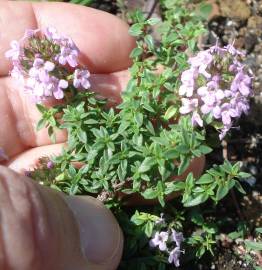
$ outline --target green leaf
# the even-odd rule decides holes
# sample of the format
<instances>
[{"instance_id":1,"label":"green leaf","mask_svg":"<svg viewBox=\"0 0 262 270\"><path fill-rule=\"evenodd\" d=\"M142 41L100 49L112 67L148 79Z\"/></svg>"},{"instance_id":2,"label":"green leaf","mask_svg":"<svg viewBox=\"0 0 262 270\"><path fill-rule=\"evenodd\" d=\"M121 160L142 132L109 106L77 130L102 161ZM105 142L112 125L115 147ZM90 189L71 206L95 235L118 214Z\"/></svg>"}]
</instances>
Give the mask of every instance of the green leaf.
<instances>
[{"instance_id":1,"label":"green leaf","mask_svg":"<svg viewBox=\"0 0 262 270\"><path fill-rule=\"evenodd\" d=\"M190 200L184 203L184 206L187 207L192 207L200 204L204 202L208 199L208 195L205 193L203 193Z\"/></svg>"},{"instance_id":2,"label":"green leaf","mask_svg":"<svg viewBox=\"0 0 262 270\"><path fill-rule=\"evenodd\" d=\"M239 172L239 174L238 174L240 178L245 178L243 179L251 177L251 174L249 173L243 172Z\"/></svg>"},{"instance_id":3,"label":"green leaf","mask_svg":"<svg viewBox=\"0 0 262 270\"><path fill-rule=\"evenodd\" d=\"M102 135L100 130L95 128L94 128L92 129L91 130L93 134L96 138L100 138L104 136Z\"/></svg>"},{"instance_id":4,"label":"green leaf","mask_svg":"<svg viewBox=\"0 0 262 270\"><path fill-rule=\"evenodd\" d=\"M117 173L120 181L124 181L127 173L127 160L122 160L119 166L118 165Z\"/></svg>"},{"instance_id":5,"label":"green leaf","mask_svg":"<svg viewBox=\"0 0 262 270\"><path fill-rule=\"evenodd\" d=\"M37 109L43 114L44 113L48 111L48 109L44 106L40 104L36 104Z\"/></svg>"},{"instance_id":6,"label":"green leaf","mask_svg":"<svg viewBox=\"0 0 262 270\"><path fill-rule=\"evenodd\" d=\"M235 186L236 181L234 179L230 179L230 180L226 182L226 185L229 191L231 189Z\"/></svg>"},{"instance_id":7,"label":"green leaf","mask_svg":"<svg viewBox=\"0 0 262 270\"><path fill-rule=\"evenodd\" d=\"M262 251L262 242L256 242L248 240L245 240L245 244L248 249L258 251Z\"/></svg>"},{"instance_id":8,"label":"green leaf","mask_svg":"<svg viewBox=\"0 0 262 270\"><path fill-rule=\"evenodd\" d=\"M164 117L165 120L169 120L171 118L177 113L178 109L178 108L174 106L170 106L167 110L164 116Z\"/></svg>"},{"instance_id":9,"label":"green leaf","mask_svg":"<svg viewBox=\"0 0 262 270\"><path fill-rule=\"evenodd\" d=\"M196 43L195 39L190 39L188 42L188 46L191 51L194 52L196 45Z\"/></svg>"},{"instance_id":10,"label":"green leaf","mask_svg":"<svg viewBox=\"0 0 262 270\"><path fill-rule=\"evenodd\" d=\"M143 122L143 114L138 112L138 113L135 114L135 120L137 124L139 127L142 126Z\"/></svg>"},{"instance_id":11,"label":"green leaf","mask_svg":"<svg viewBox=\"0 0 262 270\"><path fill-rule=\"evenodd\" d=\"M51 126L55 127L56 125L56 121L54 117L52 115L50 118L49 116L48 122L49 122Z\"/></svg>"},{"instance_id":12,"label":"green leaf","mask_svg":"<svg viewBox=\"0 0 262 270\"><path fill-rule=\"evenodd\" d=\"M189 166L190 162L190 159L184 156L182 156L180 166L179 164L178 171L178 175L180 175L184 173Z\"/></svg>"},{"instance_id":13,"label":"green leaf","mask_svg":"<svg viewBox=\"0 0 262 270\"><path fill-rule=\"evenodd\" d=\"M205 174L203 175L199 178L200 179L195 182L198 184L208 184L214 182L214 178L209 174Z\"/></svg>"},{"instance_id":14,"label":"green leaf","mask_svg":"<svg viewBox=\"0 0 262 270\"><path fill-rule=\"evenodd\" d=\"M143 49L138 47L137 47L133 49L130 55L131 58L134 58L138 57L143 53Z\"/></svg>"},{"instance_id":15,"label":"green leaf","mask_svg":"<svg viewBox=\"0 0 262 270\"><path fill-rule=\"evenodd\" d=\"M162 181L158 181L157 186L158 201L159 201L162 207L166 206L165 205L164 194L164 189L165 187L163 182Z\"/></svg>"},{"instance_id":16,"label":"green leaf","mask_svg":"<svg viewBox=\"0 0 262 270\"><path fill-rule=\"evenodd\" d=\"M180 154L178 152L176 149L169 149L171 150L166 150L168 151L164 152L164 156L167 160L172 159L178 158Z\"/></svg>"},{"instance_id":17,"label":"green leaf","mask_svg":"<svg viewBox=\"0 0 262 270\"><path fill-rule=\"evenodd\" d=\"M78 188L79 188L77 184L73 184L70 188L69 191L69 195L74 195L78 192Z\"/></svg>"},{"instance_id":18,"label":"green leaf","mask_svg":"<svg viewBox=\"0 0 262 270\"><path fill-rule=\"evenodd\" d=\"M84 143L87 143L87 135L85 131L81 129L80 128L77 132L77 135L80 141Z\"/></svg>"},{"instance_id":19,"label":"green leaf","mask_svg":"<svg viewBox=\"0 0 262 270\"><path fill-rule=\"evenodd\" d=\"M154 113L155 113L155 110L148 104L143 104L143 108L144 108L148 111ZM150 120L149 122L151 123Z\"/></svg>"},{"instance_id":20,"label":"green leaf","mask_svg":"<svg viewBox=\"0 0 262 270\"><path fill-rule=\"evenodd\" d=\"M93 119L89 119L85 121L84 120L84 124L89 125L98 124L99 122L97 120Z\"/></svg>"},{"instance_id":21,"label":"green leaf","mask_svg":"<svg viewBox=\"0 0 262 270\"><path fill-rule=\"evenodd\" d=\"M151 18L146 21L150 26L151 24L151 26L156 24L160 22L160 19L158 18Z\"/></svg>"},{"instance_id":22,"label":"green leaf","mask_svg":"<svg viewBox=\"0 0 262 270\"><path fill-rule=\"evenodd\" d=\"M121 134L128 128L130 124L128 122L125 121L121 122L121 123L118 129L117 133Z\"/></svg>"},{"instance_id":23,"label":"green leaf","mask_svg":"<svg viewBox=\"0 0 262 270\"><path fill-rule=\"evenodd\" d=\"M149 239L151 237L153 232L154 224L154 223L150 221L146 223L145 229L145 233Z\"/></svg>"},{"instance_id":24,"label":"green leaf","mask_svg":"<svg viewBox=\"0 0 262 270\"><path fill-rule=\"evenodd\" d=\"M199 7L199 12L201 17L205 19L209 19L208 18L212 11L212 5L207 3L201 3Z\"/></svg>"},{"instance_id":25,"label":"green leaf","mask_svg":"<svg viewBox=\"0 0 262 270\"><path fill-rule=\"evenodd\" d=\"M143 224L147 221L147 217L146 216L141 214L136 210L135 214L131 217L131 222L132 222L138 226L142 225Z\"/></svg>"},{"instance_id":26,"label":"green leaf","mask_svg":"<svg viewBox=\"0 0 262 270\"><path fill-rule=\"evenodd\" d=\"M235 181L235 186L240 193L245 194L246 194L246 193L242 186L239 182L240 181Z\"/></svg>"},{"instance_id":27,"label":"green leaf","mask_svg":"<svg viewBox=\"0 0 262 270\"><path fill-rule=\"evenodd\" d=\"M172 182L166 182L165 185L165 195L167 195L173 192L175 192L179 191L184 190L185 186L185 182L181 181L176 181Z\"/></svg>"},{"instance_id":28,"label":"green leaf","mask_svg":"<svg viewBox=\"0 0 262 270\"><path fill-rule=\"evenodd\" d=\"M156 143L160 145L164 145L168 144L168 140L166 138L162 137L151 137L151 140Z\"/></svg>"},{"instance_id":29,"label":"green leaf","mask_svg":"<svg viewBox=\"0 0 262 270\"><path fill-rule=\"evenodd\" d=\"M235 231L230 233L229 232L228 237L233 240L234 240L238 238L241 238L243 234L241 231Z\"/></svg>"},{"instance_id":30,"label":"green leaf","mask_svg":"<svg viewBox=\"0 0 262 270\"><path fill-rule=\"evenodd\" d=\"M71 3L78 4L86 6L88 6L92 4L93 0L70 0ZM56 0L51 0L54 1ZM63 0L58 0L61 1Z\"/></svg>"},{"instance_id":31,"label":"green leaf","mask_svg":"<svg viewBox=\"0 0 262 270\"><path fill-rule=\"evenodd\" d=\"M261 234L262 234L262 227L258 227L260 228L256 228L255 231Z\"/></svg>"},{"instance_id":32,"label":"green leaf","mask_svg":"<svg viewBox=\"0 0 262 270\"><path fill-rule=\"evenodd\" d=\"M143 138L142 134L138 135L139 134L134 134L132 138L132 142L136 145L140 147L141 145L142 147L143 142Z\"/></svg>"},{"instance_id":33,"label":"green leaf","mask_svg":"<svg viewBox=\"0 0 262 270\"><path fill-rule=\"evenodd\" d=\"M205 145L201 145L199 148L199 149L202 153L203 154L205 155L213 151L213 149Z\"/></svg>"},{"instance_id":34,"label":"green leaf","mask_svg":"<svg viewBox=\"0 0 262 270\"><path fill-rule=\"evenodd\" d=\"M146 157L142 163L141 164L138 171L141 173L143 173L151 169L152 166L156 163L155 158L151 157Z\"/></svg>"},{"instance_id":35,"label":"green leaf","mask_svg":"<svg viewBox=\"0 0 262 270\"><path fill-rule=\"evenodd\" d=\"M151 135L155 135L155 131L153 126L151 122L152 121L147 121L146 127L148 131L149 131Z\"/></svg>"},{"instance_id":36,"label":"green leaf","mask_svg":"<svg viewBox=\"0 0 262 270\"><path fill-rule=\"evenodd\" d=\"M222 165L220 165L220 168L227 173L230 174L232 173L232 164L227 160L226 159Z\"/></svg>"},{"instance_id":37,"label":"green leaf","mask_svg":"<svg viewBox=\"0 0 262 270\"><path fill-rule=\"evenodd\" d=\"M158 265L158 266L157 270L166 270L166 264L165 263L161 263L161 261Z\"/></svg>"},{"instance_id":38,"label":"green leaf","mask_svg":"<svg viewBox=\"0 0 262 270\"><path fill-rule=\"evenodd\" d=\"M229 192L229 188L225 185L220 185L217 190L216 195L216 200L218 201L225 197L228 193Z\"/></svg>"},{"instance_id":39,"label":"green leaf","mask_svg":"<svg viewBox=\"0 0 262 270\"><path fill-rule=\"evenodd\" d=\"M56 138L53 127L51 126L49 126L48 130L48 134L53 144L54 143L56 142Z\"/></svg>"},{"instance_id":40,"label":"green leaf","mask_svg":"<svg viewBox=\"0 0 262 270\"><path fill-rule=\"evenodd\" d=\"M157 195L157 191L152 188L148 188L143 192L140 194L146 199L153 199L157 198L158 194Z\"/></svg>"},{"instance_id":41,"label":"green leaf","mask_svg":"<svg viewBox=\"0 0 262 270\"><path fill-rule=\"evenodd\" d=\"M131 36L135 36L136 37L142 34L143 32L144 24L142 23L135 23L137 24L133 24L129 29L129 33Z\"/></svg>"},{"instance_id":42,"label":"green leaf","mask_svg":"<svg viewBox=\"0 0 262 270\"><path fill-rule=\"evenodd\" d=\"M45 127L46 123L46 120L42 118L42 120L41 118L37 124L36 130L38 131Z\"/></svg>"},{"instance_id":43,"label":"green leaf","mask_svg":"<svg viewBox=\"0 0 262 270\"><path fill-rule=\"evenodd\" d=\"M154 41L152 36L150 35L146 35L144 39L146 44L147 44L149 50L152 51L154 50Z\"/></svg>"},{"instance_id":44,"label":"green leaf","mask_svg":"<svg viewBox=\"0 0 262 270\"><path fill-rule=\"evenodd\" d=\"M185 145L178 145L176 148L177 151L182 154L185 154L189 152L189 147Z\"/></svg>"}]
</instances>

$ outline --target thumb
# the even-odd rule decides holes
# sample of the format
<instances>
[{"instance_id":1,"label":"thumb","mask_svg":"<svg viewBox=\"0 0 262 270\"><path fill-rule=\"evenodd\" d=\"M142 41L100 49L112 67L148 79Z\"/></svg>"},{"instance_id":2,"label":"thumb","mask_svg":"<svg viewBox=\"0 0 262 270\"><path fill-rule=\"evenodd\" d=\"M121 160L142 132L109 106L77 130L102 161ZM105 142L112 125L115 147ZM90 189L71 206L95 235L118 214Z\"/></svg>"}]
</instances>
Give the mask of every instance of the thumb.
<instances>
[{"instance_id":1,"label":"thumb","mask_svg":"<svg viewBox=\"0 0 262 270\"><path fill-rule=\"evenodd\" d=\"M105 208L102 204L93 198L89 197L69 197L45 187L39 185L28 178L20 175L5 167L0 166L0 215L1 219L0 228L0 269L11 270L42 270L46 269L55 270L115 270L120 260L123 243L122 233L115 219L109 210Z\"/></svg>"},{"instance_id":2,"label":"thumb","mask_svg":"<svg viewBox=\"0 0 262 270\"><path fill-rule=\"evenodd\" d=\"M41 146L29 149L25 151L14 157L5 164L7 166L11 169L19 173L24 173L22 172L27 171L34 170L40 158L45 157L50 157L55 156L61 154L62 150L66 145L67 144L61 143L60 144L56 144Z\"/></svg>"}]
</instances>

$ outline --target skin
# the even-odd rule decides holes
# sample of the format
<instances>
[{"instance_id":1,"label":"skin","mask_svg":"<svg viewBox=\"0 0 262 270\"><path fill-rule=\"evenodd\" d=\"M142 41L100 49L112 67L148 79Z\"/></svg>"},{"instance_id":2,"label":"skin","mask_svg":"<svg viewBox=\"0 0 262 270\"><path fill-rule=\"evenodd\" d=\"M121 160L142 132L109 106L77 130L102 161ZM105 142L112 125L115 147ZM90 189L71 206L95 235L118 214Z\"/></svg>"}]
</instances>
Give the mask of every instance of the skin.
<instances>
[{"instance_id":1,"label":"skin","mask_svg":"<svg viewBox=\"0 0 262 270\"><path fill-rule=\"evenodd\" d=\"M35 154L32 150L39 146L45 146L51 144L46 130L36 132L35 128L40 116L38 111L32 104L28 96L23 93L22 86L16 81L7 76L11 68L10 61L4 57L4 53L10 48L10 41L19 39L23 36L25 29L34 29L38 28L42 29L48 26L55 26L59 32L71 37L75 42L82 53L81 58L82 63L86 65L92 74L91 78L92 90L102 93L104 96L112 98L118 102L120 98L120 92L128 80L128 76L127 69L131 63L129 57L130 52L134 45L134 41L128 34L128 29L125 23L113 16L107 13L88 8L61 3L44 3L32 4L24 2L7 2L0 3L0 45L0 88L0 105L1 111L0 120L1 124L0 137L0 145L4 148L6 153L14 161L22 155L26 150L31 149L30 156L27 156L29 166L33 163ZM66 141L66 133L58 133L58 143ZM43 147L41 151L37 150L37 154L46 153L45 148ZM52 152L52 148L48 147L48 152ZM54 145L54 151L57 152L57 147ZM50 106L55 101L50 101ZM13 169L20 170L11 166Z\"/></svg>"},{"instance_id":2,"label":"skin","mask_svg":"<svg viewBox=\"0 0 262 270\"><path fill-rule=\"evenodd\" d=\"M95 199L88 197L69 197L38 185L25 176L20 175L9 169L20 172L33 166L40 156L59 153L67 134L60 132L57 136L59 144L52 145L45 130L36 133L35 128L40 116L38 112L27 96L23 94L22 86L16 81L7 76L11 66L9 62L4 56L4 52L8 50L10 41L20 39L26 29L44 28L48 26L55 26L59 32L71 37L76 43L82 53L81 58L82 63L86 65L92 74L91 79L92 89L118 102L120 98L120 92L124 87L128 79L127 69L131 63L129 57L130 52L134 46L134 41L128 34L128 27L124 22L109 14L89 8L60 3L41 3L33 4L25 2L11 2L1 0L0 5L0 120L1 125L0 134L0 144L10 159L8 163L0 164L0 269L7 270L40 270L44 269L57 270L77 269L110 270L116 269L120 260L123 244L123 239L121 231L113 215L101 204ZM52 105L55 101L49 101L48 105Z\"/></svg>"}]
</instances>

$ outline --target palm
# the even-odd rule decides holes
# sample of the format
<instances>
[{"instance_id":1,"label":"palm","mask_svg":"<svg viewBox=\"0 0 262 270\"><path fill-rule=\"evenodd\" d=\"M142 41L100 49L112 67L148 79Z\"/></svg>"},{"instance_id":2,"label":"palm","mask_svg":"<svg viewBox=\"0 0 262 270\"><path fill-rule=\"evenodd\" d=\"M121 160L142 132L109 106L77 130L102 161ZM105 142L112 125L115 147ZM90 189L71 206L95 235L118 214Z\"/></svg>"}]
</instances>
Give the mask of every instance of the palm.
<instances>
[{"instance_id":1,"label":"palm","mask_svg":"<svg viewBox=\"0 0 262 270\"><path fill-rule=\"evenodd\" d=\"M116 72L127 68L130 63L128 56L133 45L133 40L128 36L126 25L111 15L91 9L75 6L66 5L59 3L50 4L46 3L32 5L28 3L16 3L7 1L0 4L0 13L3 18L0 28L4 29L7 34L1 42L0 53L0 73L3 77L0 78L0 119L1 126L0 133L0 145L11 158L11 167L17 170L33 165L35 158L60 151L61 144L52 146L46 130L36 132L36 125L40 118L40 114L28 96L23 93L23 86L19 82L14 80L7 76L10 69L10 65L4 57L4 53L9 47L9 42L14 39L19 39L27 28L44 28L50 25L56 27L60 32L71 36L83 53L81 57L82 62L86 64L92 73L100 73L100 75L92 75L91 82L94 90L99 91L108 96L114 94L117 96L119 88L126 82L126 72ZM57 142L62 144L66 139L66 134L60 131L57 135ZM113 52L118 51L118 56ZM114 28L114 34L110 31ZM106 45L102 40L104 41L106 36ZM61 6L63 11L60 14ZM14 20L9 20L10 16ZM50 105L54 101L49 101ZM18 21L22 23L17 24Z\"/></svg>"}]
</instances>

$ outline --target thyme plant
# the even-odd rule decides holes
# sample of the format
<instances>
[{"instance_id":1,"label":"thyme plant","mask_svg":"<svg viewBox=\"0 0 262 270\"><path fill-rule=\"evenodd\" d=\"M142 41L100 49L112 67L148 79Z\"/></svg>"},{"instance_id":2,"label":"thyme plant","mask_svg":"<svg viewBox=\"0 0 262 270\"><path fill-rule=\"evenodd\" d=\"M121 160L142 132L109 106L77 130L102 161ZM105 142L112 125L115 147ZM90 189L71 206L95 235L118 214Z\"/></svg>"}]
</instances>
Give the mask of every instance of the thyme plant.
<instances>
[{"instance_id":1,"label":"thyme plant","mask_svg":"<svg viewBox=\"0 0 262 270\"><path fill-rule=\"evenodd\" d=\"M172 206L166 206L167 197L175 193L180 196L183 207L192 207L211 200L216 204L234 187L244 194L240 179L249 176L240 171L240 163L232 164L226 160L224 164L216 165L206 171L197 180L192 172L185 173L192 162L211 152L214 142L219 143L233 125L233 118L237 118L248 111L248 97L252 95L251 82L251 74L241 62L242 53L238 52L232 45L222 48L216 45L208 50L197 53L199 37L204 33L203 18L207 16L207 6L201 6L197 17L193 10L188 8L188 1L174 0L160 1L163 12L163 21L153 18L147 19L139 10L129 15L132 22L129 33L137 39L136 46L131 53L133 64L130 70L131 79L122 95L122 102L114 108L107 106L107 100L97 96L90 85L88 67L81 66L78 61L78 49L71 39L63 36L52 28L48 28L42 33L38 30L29 30L21 41L12 43L12 49L5 54L13 61L14 67L10 75L24 80L26 91L33 97L42 116L36 129L47 128L51 139L55 142L55 130L64 128L68 134L67 145L61 154L52 158L45 157L40 160L38 168L26 173L40 183L71 195L91 195L101 200L111 208L117 216L126 236L126 249L121 269L165 269L169 263L179 267L179 256L185 252L183 247L195 248L195 253L199 258L207 251L212 252L216 229L202 220L201 215L196 218L191 212L191 218L206 232L202 235L182 235L185 217ZM157 207L149 207L147 212L126 208L138 195L146 201L154 199L160 203ZM51 108L43 105L42 101L52 97L64 101ZM161 37L156 41L152 35L152 26L157 27ZM135 258L139 252L144 255L142 259ZM182 175L183 180L173 180Z\"/></svg>"}]
</instances>

